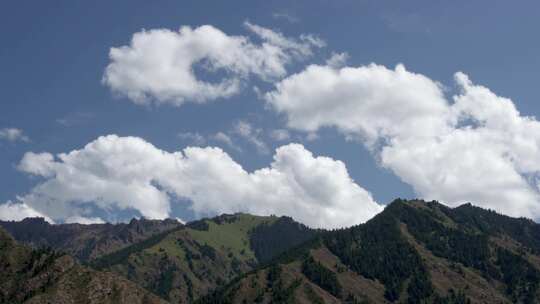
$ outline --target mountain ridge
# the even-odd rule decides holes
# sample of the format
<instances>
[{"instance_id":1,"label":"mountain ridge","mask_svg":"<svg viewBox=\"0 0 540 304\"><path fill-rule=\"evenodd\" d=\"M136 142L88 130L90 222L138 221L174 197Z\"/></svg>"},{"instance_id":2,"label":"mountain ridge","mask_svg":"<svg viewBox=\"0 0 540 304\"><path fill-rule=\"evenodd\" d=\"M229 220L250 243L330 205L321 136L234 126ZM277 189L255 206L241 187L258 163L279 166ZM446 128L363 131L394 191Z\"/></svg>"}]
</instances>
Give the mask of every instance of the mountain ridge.
<instances>
[{"instance_id":1,"label":"mountain ridge","mask_svg":"<svg viewBox=\"0 0 540 304\"><path fill-rule=\"evenodd\" d=\"M365 224L323 233L317 242L313 242L290 256L284 256L260 269L251 272L220 289L200 299L199 303L270 303L278 301L285 303L522 303L536 303L540 300L538 286L540 281L537 246L540 236L529 231L537 231L539 225L527 219L512 218L487 210L467 205L452 209L434 201L430 202L415 200L407 201L398 199ZM512 236L520 238L521 242L513 240Z\"/></svg>"},{"instance_id":2,"label":"mountain ridge","mask_svg":"<svg viewBox=\"0 0 540 304\"><path fill-rule=\"evenodd\" d=\"M101 272L90 269L79 264L70 256L47 249L32 249L26 246L18 244L4 229L0 227L0 272L2 280L0 280L0 303L31 303L35 304L56 303L101 303L166 304L164 300L139 287L134 283L110 272Z\"/></svg>"},{"instance_id":3,"label":"mountain ridge","mask_svg":"<svg viewBox=\"0 0 540 304\"><path fill-rule=\"evenodd\" d=\"M161 220L133 219L128 223L123 223L113 224L109 223L99 224L51 224L47 222L42 218L26 218L21 221L0 221L0 226L7 230L13 237L19 241L35 248L44 247L51 247L57 250L63 251L84 262L123 248L129 245L145 239L153 235L181 226L182 224L172 219Z\"/></svg>"},{"instance_id":4,"label":"mountain ridge","mask_svg":"<svg viewBox=\"0 0 540 304\"><path fill-rule=\"evenodd\" d=\"M509 217L468 204L451 208L434 201L396 199L380 213L366 223L346 228L327 230L310 229L288 217L256 216L241 213L224 215L192 222L157 233L86 262L94 271L112 273L128 280L165 300L175 303L422 303L449 304L474 303L539 303L540 296L540 225L529 219Z\"/></svg>"},{"instance_id":5,"label":"mountain ridge","mask_svg":"<svg viewBox=\"0 0 540 304\"><path fill-rule=\"evenodd\" d=\"M212 290L228 282L238 275L253 269L260 263L312 237L315 231L286 217L266 216L256 216L239 213L231 215L227 214L212 218L199 220L163 234L148 241L136 244L96 260L92 266L98 269L105 269L122 275L168 300L185 303L190 302ZM288 232L283 236L283 230Z\"/></svg>"}]
</instances>

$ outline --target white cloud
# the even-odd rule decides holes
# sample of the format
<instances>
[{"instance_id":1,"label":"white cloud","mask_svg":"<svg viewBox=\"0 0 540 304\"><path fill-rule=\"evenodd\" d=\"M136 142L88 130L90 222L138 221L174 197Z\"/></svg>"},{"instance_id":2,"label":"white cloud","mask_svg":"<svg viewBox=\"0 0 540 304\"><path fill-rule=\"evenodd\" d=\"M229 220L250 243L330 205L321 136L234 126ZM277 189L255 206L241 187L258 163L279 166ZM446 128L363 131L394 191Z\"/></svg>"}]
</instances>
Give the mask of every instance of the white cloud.
<instances>
[{"instance_id":1,"label":"white cloud","mask_svg":"<svg viewBox=\"0 0 540 304\"><path fill-rule=\"evenodd\" d=\"M486 88L472 83L464 73L456 73L456 81L462 91L450 101L444 96L441 85L423 75L409 72L400 64L394 70L372 64L358 67L310 66L300 73L290 76L278 83L275 90L266 94L265 99L276 110L286 116L288 127L314 133L322 127L336 127L348 137L360 139L375 154L381 165L390 169L404 181L412 186L418 194L427 199L437 199L454 206L467 201L511 215L534 217L540 216L540 192L538 186L538 178L540 171L540 123L534 118L521 116L510 99L499 97Z\"/></svg>"},{"instance_id":2,"label":"white cloud","mask_svg":"<svg viewBox=\"0 0 540 304\"><path fill-rule=\"evenodd\" d=\"M242 149L234 143L231 137L225 133L220 131L220 132L215 133L212 137L212 139L218 142L224 143L231 148L232 148L238 151L242 151Z\"/></svg>"},{"instance_id":3,"label":"white cloud","mask_svg":"<svg viewBox=\"0 0 540 304\"><path fill-rule=\"evenodd\" d=\"M270 132L270 137L275 140L278 141L284 141L290 139L290 134L288 130L284 129L275 129Z\"/></svg>"},{"instance_id":4,"label":"white cloud","mask_svg":"<svg viewBox=\"0 0 540 304\"><path fill-rule=\"evenodd\" d=\"M207 142L206 137L197 132L181 132L176 135L181 139L187 141L194 144L195 145L199 146L203 145Z\"/></svg>"},{"instance_id":5,"label":"white cloud","mask_svg":"<svg viewBox=\"0 0 540 304\"><path fill-rule=\"evenodd\" d=\"M101 224L105 223L105 221L98 217L89 217L77 216L73 216L71 217L70 217L65 220L65 223L77 223L86 225L95 224Z\"/></svg>"},{"instance_id":6,"label":"white cloud","mask_svg":"<svg viewBox=\"0 0 540 304\"><path fill-rule=\"evenodd\" d=\"M29 137L24 134L24 133L21 129L13 128L4 128L0 129L0 140L6 140L12 142L20 141L24 142L28 142L30 141Z\"/></svg>"},{"instance_id":7,"label":"white cloud","mask_svg":"<svg viewBox=\"0 0 540 304\"><path fill-rule=\"evenodd\" d=\"M349 58L349 57L348 53L332 53L331 57L326 61L326 65L333 68L340 68L344 66Z\"/></svg>"},{"instance_id":8,"label":"white cloud","mask_svg":"<svg viewBox=\"0 0 540 304\"><path fill-rule=\"evenodd\" d=\"M54 175L54 156L49 153L26 153L24 157L19 164L18 167L19 170L29 173L33 175L37 175L47 177Z\"/></svg>"},{"instance_id":9,"label":"white cloud","mask_svg":"<svg viewBox=\"0 0 540 304\"><path fill-rule=\"evenodd\" d=\"M284 50L288 50L290 54L285 55L295 57L298 59L303 59L313 55L312 49L315 47L321 48L326 46L326 43L318 37L308 34L302 34L299 40L288 38L279 32L253 24L249 22L245 22L244 24L246 28L254 33L262 39L267 45L275 46Z\"/></svg>"},{"instance_id":10,"label":"white cloud","mask_svg":"<svg viewBox=\"0 0 540 304\"><path fill-rule=\"evenodd\" d=\"M261 136L263 130L259 128L254 128L251 124L245 121L241 120L235 123L233 128L233 132L243 138L256 147L257 151L262 154L268 154L269 150L268 146Z\"/></svg>"},{"instance_id":11,"label":"white cloud","mask_svg":"<svg viewBox=\"0 0 540 304\"><path fill-rule=\"evenodd\" d=\"M197 132L181 132L176 135L185 142L197 146L202 146L206 145L210 143L215 143L224 144L233 149L240 152L242 151L242 148L235 144L231 136L226 133L220 131L213 134L206 134L204 135ZM255 140L259 144L257 136L255 138L248 139L248 141Z\"/></svg>"},{"instance_id":12,"label":"white cloud","mask_svg":"<svg viewBox=\"0 0 540 304\"><path fill-rule=\"evenodd\" d=\"M175 220L179 223L185 225L187 222L184 220L180 218L176 217Z\"/></svg>"},{"instance_id":13,"label":"white cloud","mask_svg":"<svg viewBox=\"0 0 540 304\"><path fill-rule=\"evenodd\" d=\"M408 72L400 64L394 71L381 66L373 64L372 65L355 68L346 67L338 69L328 66L312 65L302 72L288 77L276 85L276 90L266 94L266 99L277 111L285 114L288 119L288 127L313 132L324 126L335 126L346 133L360 136L372 144L382 137L392 137L413 134L417 136L429 136L446 127L446 121L439 119L446 116L447 109L446 102L438 84L421 75Z\"/></svg>"},{"instance_id":14,"label":"white cloud","mask_svg":"<svg viewBox=\"0 0 540 304\"><path fill-rule=\"evenodd\" d=\"M318 134L319 133L314 132L310 132L305 136L305 140L309 142L310 141L314 141L319 139L320 138Z\"/></svg>"},{"instance_id":15,"label":"white cloud","mask_svg":"<svg viewBox=\"0 0 540 304\"><path fill-rule=\"evenodd\" d=\"M50 223L54 223L50 218L40 213L23 203L14 203L9 201L4 204L0 204L0 220L5 221L19 221L25 218L30 217L41 217Z\"/></svg>"},{"instance_id":16,"label":"white cloud","mask_svg":"<svg viewBox=\"0 0 540 304\"><path fill-rule=\"evenodd\" d=\"M291 23L296 23L300 21L299 18L289 13L281 12L277 12L272 14L272 17L276 19L283 19Z\"/></svg>"},{"instance_id":17,"label":"white cloud","mask_svg":"<svg viewBox=\"0 0 540 304\"><path fill-rule=\"evenodd\" d=\"M54 219L60 220L73 219L86 215L89 206L106 211L118 209L134 209L147 218L163 218L171 216L170 206L172 197L184 198L191 201L191 207L197 215L210 215L222 213L243 212L264 215L272 214L289 215L313 227L344 227L365 221L384 208L375 202L370 194L350 178L344 163L327 157L315 156L300 144L290 144L277 149L272 163L267 167L248 173L226 153L218 148L189 147L181 151L171 153L159 149L140 138L111 135L98 138L81 149L59 155L55 158L35 156L41 154L27 153L18 168L32 174L42 173L45 180L18 199L31 208Z\"/></svg>"},{"instance_id":18,"label":"white cloud","mask_svg":"<svg viewBox=\"0 0 540 304\"><path fill-rule=\"evenodd\" d=\"M94 118L96 116L92 113L86 112L73 112L75 113L70 113L61 118L56 119L56 122L61 125L65 127L74 127L72 126L83 124L88 122Z\"/></svg>"},{"instance_id":19,"label":"white cloud","mask_svg":"<svg viewBox=\"0 0 540 304\"><path fill-rule=\"evenodd\" d=\"M215 140L220 141L227 144L232 146L233 144L232 139L226 134L222 132L218 132L213 136Z\"/></svg>"},{"instance_id":20,"label":"white cloud","mask_svg":"<svg viewBox=\"0 0 540 304\"><path fill-rule=\"evenodd\" d=\"M303 35L298 39L288 38L278 32L246 22L245 27L263 41L259 44L253 43L248 36L231 36L210 25L206 25L194 28L184 26L178 31L163 29L144 30L133 35L130 45L110 49L110 62L105 71L102 82L115 92L126 96L137 104L148 104L152 102L157 104L168 103L179 106L186 102L196 102L200 103L221 98L226 98L238 93L247 77L254 75L266 81L277 79L286 75L286 66L294 60L302 60L312 55L312 48L324 46L323 41L313 36ZM195 72L196 69L201 69L220 78L215 82L207 81L198 77Z\"/></svg>"}]
</instances>

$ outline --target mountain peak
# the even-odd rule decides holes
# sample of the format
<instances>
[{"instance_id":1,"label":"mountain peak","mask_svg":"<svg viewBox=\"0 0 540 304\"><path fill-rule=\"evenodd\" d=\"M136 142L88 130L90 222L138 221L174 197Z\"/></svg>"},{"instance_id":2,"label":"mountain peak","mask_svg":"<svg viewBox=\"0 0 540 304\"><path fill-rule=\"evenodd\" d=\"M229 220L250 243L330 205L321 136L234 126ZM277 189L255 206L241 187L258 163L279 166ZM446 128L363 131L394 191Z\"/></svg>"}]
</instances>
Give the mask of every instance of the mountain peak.
<instances>
[{"instance_id":1,"label":"mountain peak","mask_svg":"<svg viewBox=\"0 0 540 304\"><path fill-rule=\"evenodd\" d=\"M509 217L468 204L453 209L434 201L396 199L370 221L353 227L331 231L313 230L285 216L259 216L242 213L226 214L191 222L183 226L173 220L134 219L127 224L91 225L49 225L37 232L21 228L22 222L4 222L0 224L18 233L17 237L33 237L36 242L41 238L62 249L89 243L92 247L81 247L83 252L103 248L117 248L94 256L85 255L94 268L117 273L165 299L174 302L218 303L291 302L320 303L373 303L403 302L414 303L459 303L478 302L501 303L530 303L540 292L540 225L526 219ZM25 224L33 223L44 224L41 219L28 219ZM3 237L0 229L0 237L11 243L15 243L9 236Z\"/></svg>"},{"instance_id":2,"label":"mountain peak","mask_svg":"<svg viewBox=\"0 0 540 304\"><path fill-rule=\"evenodd\" d=\"M382 212L366 223L349 228L322 233L320 241L308 243L287 253L267 266L204 298L200 303L229 303L281 301L286 302L352 303L378 303L397 302L420 303L530 303L540 291L540 258L539 254L540 225L530 221L505 216L467 204L457 208L450 208L435 201L411 200L396 199ZM219 299L233 299L224 302Z\"/></svg>"}]
</instances>

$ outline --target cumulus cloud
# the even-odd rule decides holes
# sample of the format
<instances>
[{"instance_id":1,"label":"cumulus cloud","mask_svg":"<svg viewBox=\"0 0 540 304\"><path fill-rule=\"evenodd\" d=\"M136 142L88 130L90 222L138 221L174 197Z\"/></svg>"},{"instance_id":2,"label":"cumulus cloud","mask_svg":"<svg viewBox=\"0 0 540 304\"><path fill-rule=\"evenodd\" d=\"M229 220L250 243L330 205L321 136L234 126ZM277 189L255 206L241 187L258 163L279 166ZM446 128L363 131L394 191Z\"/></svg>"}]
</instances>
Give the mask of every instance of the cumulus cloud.
<instances>
[{"instance_id":1,"label":"cumulus cloud","mask_svg":"<svg viewBox=\"0 0 540 304\"><path fill-rule=\"evenodd\" d=\"M133 35L130 45L110 48L110 62L105 71L102 82L115 92L125 96L137 104L148 104L153 102L157 104L167 103L178 106L186 102L196 102L201 103L220 98L227 98L238 93L248 77L254 75L265 81L275 80L286 75L286 66L295 60L302 60L312 55L313 49L324 46L324 41L311 35L301 35L298 39L286 37L281 33L247 22L245 28L262 41L256 44L247 36L231 36L208 24L194 28L185 25L177 31L162 29L144 30ZM202 79L197 71L203 71L217 77L218 81L209 81Z\"/></svg>"},{"instance_id":2,"label":"cumulus cloud","mask_svg":"<svg viewBox=\"0 0 540 304\"><path fill-rule=\"evenodd\" d=\"M348 67L336 68L329 66L312 65L300 73L292 75L277 84L275 90L266 94L265 98L277 111L287 115L289 127L313 133L322 127L335 126L348 134L361 136L372 145L381 137L391 137L411 135L428 136L435 134L446 127L446 122L440 118L445 117L448 110L444 97L438 84L419 74L410 73L400 64L394 71L378 65L372 65L355 68Z\"/></svg>"},{"instance_id":3,"label":"cumulus cloud","mask_svg":"<svg viewBox=\"0 0 540 304\"><path fill-rule=\"evenodd\" d=\"M21 141L24 142L29 142L30 140L28 136L26 136L22 130L17 128L3 128L1 129L0 130L0 140L5 140L11 142Z\"/></svg>"},{"instance_id":4,"label":"cumulus cloud","mask_svg":"<svg viewBox=\"0 0 540 304\"><path fill-rule=\"evenodd\" d=\"M520 115L512 101L498 96L485 87L473 84L465 74L457 72L455 76L460 92L451 99L445 97L442 86L426 76L408 71L400 64L393 70L376 64L357 67L344 67L312 65L299 73L288 77L279 82L274 90L264 95L267 102L276 110L286 116L289 127L307 132L314 132L324 127L335 127L348 137L361 140L374 154L383 166L390 169L405 182L411 185L419 195L428 199L437 199L453 206L469 201L514 216L538 217L540 204L538 181L540 169L540 123L534 118Z\"/></svg>"},{"instance_id":5,"label":"cumulus cloud","mask_svg":"<svg viewBox=\"0 0 540 304\"><path fill-rule=\"evenodd\" d=\"M45 153L30 153L25 154L24 158L22 159L18 165L18 169L27 173L38 176L49 177L54 174L54 167L53 169L54 161L54 157L52 154L44 152Z\"/></svg>"},{"instance_id":6,"label":"cumulus cloud","mask_svg":"<svg viewBox=\"0 0 540 304\"><path fill-rule=\"evenodd\" d=\"M0 220L5 221L19 221L25 218L30 217L41 217L50 223L54 223L50 218L23 203L18 203L8 202L4 204L0 204Z\"/></svg>"},{"instance_id":7,"label":"cumulus cloud","mask_svg":"<svg viewBox=\"0 0 540 304\"><path fill-rule=\"evenodd\" d=\"M165 218L171 216L171 202L175 197L190 201L190 207L198 216L237 212L246 212L262 215L288 215L311 226L331 228L348 226L366 221L384 208L373 200L372 195L351 179L343 162L326 157L315 156L300 144L290 144L277 149L269 166L249 173L220 148L188 147L182 151L172 152L163 151L140 138L111 135L98 138L81 149L53 156L47 153L26 153L19 167L22 171L41 176L45 179L27 194L19 197L20 201L33 210L59 221L100 221L87 216L89 208L97 208L105 212L118 209L132 209L149 218Z\"/></svg>"}]
</instances>

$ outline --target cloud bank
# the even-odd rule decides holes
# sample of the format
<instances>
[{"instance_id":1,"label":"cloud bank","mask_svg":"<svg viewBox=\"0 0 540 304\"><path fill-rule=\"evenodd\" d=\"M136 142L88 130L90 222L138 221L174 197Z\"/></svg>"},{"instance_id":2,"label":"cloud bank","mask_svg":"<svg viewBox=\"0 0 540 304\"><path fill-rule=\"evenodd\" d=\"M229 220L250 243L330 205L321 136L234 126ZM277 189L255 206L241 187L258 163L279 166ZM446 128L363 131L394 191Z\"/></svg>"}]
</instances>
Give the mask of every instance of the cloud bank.
<instances>
[{"instance_id":1,"label":"cloud bank","mask_svg":"<svg viewBox=\"0 0 540 304\"><path fill-rule=\"evenodd\" d=\"M407 71L402 64L391 70L381 65L372 64L358 67L338 67L331 65L311 65L301 72L290 76L277 83L275 89L264 96L268 104L287 118L287 123L290 128L312 133L323 127L335 127L348 137L360 140L372 151L382 166L390 169L406 183L410 184L419 195L427 199L438 199L454 207L467 201L511 215L538 218L540 203L539 179L540 167L540 123L534 118L520 115L512 100L498 96L485 87L472 83L466 75L460 72L454 76L460 92L450 99L445 96L441 85L425 76Z\"/></svg>"},{"instance_id":2,"label":"cloud bank","mask_svg":"<svg viewBox=\"0 0 540 304\"><path fill-rule=\"evenodd\" d=\"M54 221L45 215L35 210L27 205L23 203L18 203L8 202L4 204L0 204L0 220L5 221L19 221L25 218L30 217L41 217L50 223L54 223Z\"/></svg>"},{"instance_id":3,"label":"cloud bank","mask_svg":"<svg viewBox=\"0 0 540 304\"><path fill-rule=\"evenodd\" d=\"M295 60L302 60L311 56L314 48L324 47L325 42L311 35L301 35L298 39L286 37L280 33L245 21L245 28L259 39L261 43L255 43L247 36L232 36L208 24L194 28L185 25L177 31L162 29L144 30L133 35L130 45L110 48L110 62L105 71L102 82L118 94L123 95L138 104L161 104L166 103L179 106L186 102L202 103L220 98L227 98L238 93L248 76L255 76L266 81L275 80L286 75L286 66ZM200 79L203 72L218 80L213 81Z\"/></svg>"},{"instance_id":4,"label":"cloud bank","mask_svg":"<svg viewBox=\"0 0 540 304\"><path fill-rule=\"evenodd\" d=\"M91 207L103 210L126 209L137 210L141 215L151 218L165 218L171 216L171 203L175 197L190 200L190 207L198 216L237 212L245 212L262 215L288 215L310 226L329 228L343 227L364 222L382 210L382 206L376 203L369 192L358 185L351 179L343 162L326 157L316 156L299 144L289 144L276 149L272 163L267 167L251 172L246 171L226 153L218 148L189 147L184 150L170 153L159 149L139 137L101 136L83 148L54 156L48 153L26 153L18 166L20 170L29 174L40 176L43 180L27 194L19 197L20 201L30 208L57 221L68 221L99 222L99 218L91 218L87 209Z\"/></svg>"}]
</instances>

